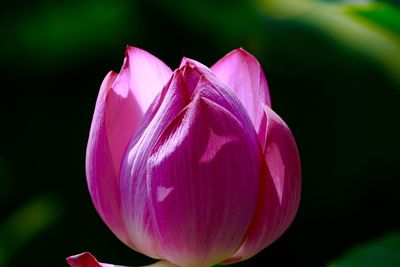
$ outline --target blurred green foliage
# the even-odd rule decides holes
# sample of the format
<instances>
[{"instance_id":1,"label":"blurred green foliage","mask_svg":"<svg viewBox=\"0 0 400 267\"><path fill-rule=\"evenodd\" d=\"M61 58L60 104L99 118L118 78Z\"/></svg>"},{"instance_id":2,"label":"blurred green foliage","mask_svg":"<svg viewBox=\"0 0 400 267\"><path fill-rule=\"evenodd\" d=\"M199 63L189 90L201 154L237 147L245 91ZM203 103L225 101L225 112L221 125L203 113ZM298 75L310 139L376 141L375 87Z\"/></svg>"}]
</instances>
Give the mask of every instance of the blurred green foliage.
<instances>
[{"instance_id":1,"label":"blurred green foliage","mask_svg":"<svg viewBox=\"0 0 400 267\"><path fill-rule=\"evenodd\" d=\"M21 16L16 16L13 14L8 14L2 19L8 24L6 29L13 38L4 40L3 46L6 48L2 50L3 57L9 56L10 51L16 50L24 56L40 61L57 60L63 60L71 55L90 51L96 44L104 42L110 36L123 38L121 35L127 32L127 18L132 15L129 3L125 1L81 1L69 2L57 2L43 3L28 9L20 8Z\"/></svg>"},{"instance_id":2,"label":"blurred green foliage","mask_svg":"<svg viewBox=\"0 0 400 267\"><path fill-rule=\"evenodd\" d=\"M367 59L372 60L376 64L383 68L390 76L400 82L400 70L399 66L400 58L400 40L399 36L400 24L400 11L396 8L384 3L379 3L371 1L361 1L360 5L357 1L353 1L331 2L292 0L272 1L274 0L261 0L260 2L267 15L279 18L292 19L299 23L305 24L320 34L336 44L342 46L352 52L359 53Z\"/></svg>"},{"instance_id":3,"label":"blurred green foliage","mask_svg":"<svg viewBox=\"0 0 400 267\"><path fill-rule=\"evenodd\" d=\"M2 4L0 20L3 38L0 47L2 67L3 95L0 99L0 117L2 124L0 140L0 266L65 266L64 257L89 250L103 261L135 266L148 264L154 261L128 249L115 238L96 215L87 192L84 171L85 147L95 101L100 83L110 68L118 71L122 63L124 49L127 44L145 48L175 69L182 56L188 56L210 65L233 48L243 47L259 59L267 75L274 109L283 117L294 133L301 153L303 172L303 197L298 216L293 225L283 237L254 258L234 266L269 266L325 266L329 261L336 266L345 266L362 258L375 265L372 256L396 260L394 253L400 254L397 231L400 226L400 215L397 211L400 200L400 165L398 152L400 148L399 104L400 100L400 12L398 1L381 1L243 0L165 1L91 0L58 2L42 0L23 3L13 2ZM394 233L379 241L344 252L358 243L386 233Z\"/></svg>"},{"instance_id":4,"label":"blurred green foliage","mask_svg":"<svg viewBox=\"0 0 400 267\"><path fill-rule=\"evenodd\" d=\"M0 266L6 266L11 257L16 257L18 254L18 250L24 245L29 242L44 231L49 229L52 225L56 223L62 212L62 207L58 197L44 194L45 195L40 195L30 200L21 207L17 209L5 220L0 225Z\"/></svg>"},{"instance_id":5,"label":"blurred green foliage","mask_svg":"<svg viewBox=\"0 0 400 267\"><path fill-rule=\"evenodd\" d=\"M347 252L341 257L339 259L328 265L328 267L359 267L357 266L373 267L377 266L394 267L400 266L400 233L398 232L387 234L387 235L377 240L372 241L366 244L360 245L354 248Z\"/></svg>"}]
</instances>

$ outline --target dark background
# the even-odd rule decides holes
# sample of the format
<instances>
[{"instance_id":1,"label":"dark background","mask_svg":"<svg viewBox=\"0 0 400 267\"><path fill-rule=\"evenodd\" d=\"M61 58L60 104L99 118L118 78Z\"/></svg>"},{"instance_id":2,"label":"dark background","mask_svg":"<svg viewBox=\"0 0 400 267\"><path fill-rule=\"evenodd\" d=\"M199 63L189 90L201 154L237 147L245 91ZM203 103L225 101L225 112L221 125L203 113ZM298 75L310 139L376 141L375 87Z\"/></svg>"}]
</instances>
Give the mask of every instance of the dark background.
<instances>
[{"instance_id":1,"label":"dark background","mask_svg":"<svg viewBox=\"0 0 400 267\"><path fill-rule=\"evenodd\" d=\"M233 48L243 47L259 59L267 76L274 110L287 122L296 137L302 161L303 175L302 201L296 220L284 236L252 259L237 266L400 266L400 208L400 117L400 9L398 1L302 1L296 0L266 1L160 1L97 1L91 0L56 2L44 0L2 5L0 10L1 42L0 153L0 266L65 266L64 257L90 250L100 261L135 266L155 262L127 248L114 237L96 214L87 191L84 168L85 149L94 106L101 81L110 69L120 71L126 44L144 48L175 69L183 56L194 58L210 66Z\"/></svg>"}]
</instances>

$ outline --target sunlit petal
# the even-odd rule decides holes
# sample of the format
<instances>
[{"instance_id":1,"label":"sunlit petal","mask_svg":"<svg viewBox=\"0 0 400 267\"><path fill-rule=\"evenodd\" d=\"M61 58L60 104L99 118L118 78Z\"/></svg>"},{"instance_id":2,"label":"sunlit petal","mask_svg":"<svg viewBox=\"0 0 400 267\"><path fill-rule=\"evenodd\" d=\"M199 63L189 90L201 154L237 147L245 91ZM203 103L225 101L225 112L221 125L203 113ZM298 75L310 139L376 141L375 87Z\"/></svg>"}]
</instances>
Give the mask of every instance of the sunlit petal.
<instances>
[{"instance_id":1,"label":"sunlit petal","mask_svg":"<svg viewBox=\"0 0 400 267\"><path fill-rule=\"evenodd\" d=\"M86 160L86 172L88 187L94 204L100 216L115 234L125 242L129 243L124 223L122 220L120 209L120 195L118 174L113 163L112 155L108 138L105 120L105 107L106 97L110 90L111 86L118 75L111 71L106 77L103 82L100 89L93 118L87 147Z\"/></svg>"},{"instance_id":2,"label":"sunlit petal","mask_svg":"<svg viewBox=\"0 0 400 267\"><path fill-rule=\"evenodd\" d=\"M209 266L219 262L230 256L239 246L253 216L258 193L260 158L259 147L252 142L239 122L229 111L208 99L197 96L187 108L174 121L163 133L153 148L147 168L147 183L151 201L152 216L155 222L160 254L171 262L183 266Z\"/></svg>"},{"instance_id":3,"label":"sunlit petal","mask_svg":"<svg viewBox=\"0 0 400 267\"><path fill-rule=\"evenodd\" d=\"M230 52L211 67L211 69L223 83L227 85L234 91L249 115L257 132L259 132L263 111L262 105L265 104L270 107L271 104L267 82L263 71L257 59L243 49L239 48Z\"/></svg>"},{"instance_id":4,"label":"sunlit petal","mask_svg":"<svg viewBox=\"0 0 400 267\"><path fill-rule=\"evenodd\" d=\"M162 93L146 115L140 128L136 134L132 139L125 154L120 177L121 206L124 219L127 226L130 238L133 242L135 248L139 251L147 255L158 258L157 249L157 245L154 239L153 229L148 208L148 200L146 188L146 165L151 149L156 141L163 131L186 105L189 101L184 83L180 72L175 72L171 80L164 89Z\"/></svg>"},{"instance_id":5,"label":"sunlit petal","mask_svg":"<svg viewBox=\"0 0 400 267\"><path fill-rule=\"evenodd\" d=\"M147 110L161 91L172 75L172 71L161 61L149 53L139 48L128 46L126 50L126 56L121 70L112 86L110 91L107 96L105 113L106 115L106 121L107 133L116 172L119 173L121 163L123 155L130 140L138 128Z\"/></svg>"}]
</instances>

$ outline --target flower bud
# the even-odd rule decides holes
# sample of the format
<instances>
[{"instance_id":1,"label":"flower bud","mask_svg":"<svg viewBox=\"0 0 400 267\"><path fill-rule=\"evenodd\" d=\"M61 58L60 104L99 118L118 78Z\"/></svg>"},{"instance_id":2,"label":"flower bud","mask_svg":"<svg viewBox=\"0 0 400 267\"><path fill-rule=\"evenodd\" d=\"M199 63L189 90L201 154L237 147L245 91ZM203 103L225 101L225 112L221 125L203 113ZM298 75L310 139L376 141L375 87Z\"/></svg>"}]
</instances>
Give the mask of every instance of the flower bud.
<instances>
[{"instance_id":1,"label":"flower bud","mask_svg":"<svg viewBox=\"0 0 400 267\"><path fill-rule=\"evenodd\" d=\"M198 267L241 261L251 257L277 239L289 226L293 220L299 205L301 180L300 161L295 141L289 129L282 119L272 110L267 83L260 64L254 57L242 49L233 50L210 68L196 61L184 57L180 67L173 72L157 58L139 48L127 47L124 64L119 74L109 72L102 84L97 101L87 146L86 169L89 191L95 207L103 220L119 239L133 249L151 257L164 260L179 266ZM83 266L77 258L68 262L73 266Z\"/></svg>"}]
</instances>

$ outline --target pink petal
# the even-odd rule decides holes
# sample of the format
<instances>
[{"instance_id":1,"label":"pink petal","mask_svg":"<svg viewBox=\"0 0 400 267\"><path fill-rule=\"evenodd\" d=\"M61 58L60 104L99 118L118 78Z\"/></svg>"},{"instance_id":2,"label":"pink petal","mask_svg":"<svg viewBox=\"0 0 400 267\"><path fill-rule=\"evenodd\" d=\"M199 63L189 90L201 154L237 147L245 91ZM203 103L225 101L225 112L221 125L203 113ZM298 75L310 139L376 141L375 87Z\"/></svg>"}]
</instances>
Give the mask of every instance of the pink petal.
<instances>
[{"instance_id":1,"label":"pink petal","mask_svg":"<svg viewBox=\"0 0 400 267\"><path fill-rule=\"evenodd\" d=\"M223 107L233 114L237 118L244 128L253 142L258 143L255 130L249 117L245 109L240 101L234 93L223 83L219 79L211 70L202 64L194 60L185 57L182 61L180 68L183 69L184 79L189 86L189 90L192 94L192 98L199 95L212 101Z\"/></svg>"},{"instance_id":2,"label":"pink petal","mask_svg":"<svg viewBox=\"0 0 400 267\"><path fill-rule=\"evenodd\" d=\"M238 248L244 236L253 216L258 192L260 159L259 148L249 137L239 121L229 111L208 99L197 95L189 105L173 122L163 133L154 146L147 167L147 190L151 197L151 210L159 245L160 254L169 261L181 266L210 266L219 262L233 254Z\"/></svg>"},{"instance_id":3,"label":"pink petal","mask_svg":"<svg viewBox=\"0 0 400 267\"><path fill-rule=\"evenodd\" d=\"M106 110L106 117L107 133L114 162L114 167L118 175L120 164L127 145L139 126L144 114L168 81L172 75L172 71L161 61L149 53L141 49L128 46L126 50L126 56L120 73L116 79L107 97Z\"/></svg>"},{"instance_id":4,"label":"pink petal","mask_svg":"<svg viewBox=\"0 0 400 267\"><path fill-rule=\"evenodd\" d=\"M94 204L101 217L112 231L124 242L132 247L121 213L120 191L119 172L123 154L131 138L137 130L145 112L150 104L168 80L172 71L162 62L148 53L138 48L128 47L126 51L127 56L120 74L110 72L104 80L99 93L94 114L87 148L86 161L86 171L89 190Z\"/></svg>"},{"instance_id":5,"label":"pink petal","mask_svg":"<svg viewBox=\"0 0 400 267\"><path fill-rule=\"evenodd\" d=\"M201 71L195 66L189 63L187 63L179 68L179 70L182 74L188 93L192 96L202 75L203 75Z\"/></svg>"},{"instance_id":6,"label":"pink petal","mask_svg":"<svg viewBox=\"0 0 400 267\"><path fill-rule=\"evenodd\" d=\"M80 254L68 257L66 260L68 264L72 267L123 267L125 266L102 263L99 263L92 254L88 253L89 252L85 252Z\"/></svg>"},{"instance_id":7,"label":"pink petal","mask_svg":"<svg viewBox=\"0 0 400 267\"><path fill-rule=\"evenodd\" d=\"M118 74L111 72L105 78L100 89L93 118L88 141L86 157L86 172L89 191L96 209L103 220L114 233L123 241L129 243L123 220L122 219L120 209L120 205L119 182L117 173L114 166L105 123L105 103L106 97L109 91Z\"/></svg>"},{"instance_id":8,"label":"pink petal","mask_svg":"<svg viewBox=\"0 0 400 267\"><path fill-rule=\"evenodd\" d=\"M181 68L186 65L188 65L192 67L197 67L205 69L208 69L208 67L201 63L193 59L187 58L188 57L183 57L180 64L180 68Z\"/></svg>"},{"instance_id":9,"label":"pink petal","mask_svg":"<svg viewBox=\"0 0 400 267\"><path fill-rule=\"evenodd\" d=\"M225 56L212 66L211 69L221 81L230 87L234 91L249 115L258 134L260 128L261 121L263 114L262 103L271 106L267 82L263 71L259 63L256 58L241 48L232 51Z\"/></svg>"},{"instance_id":10,"label":"pink petal","mask_svg":"<svg viewBox=\"0 0 400 267\"><path fill-rule=\"evenodd\" d=\"M187 104L189 100L185 85L180 72L175 72L170 82L164 89L162 93L146 115L138 131L132 139L125 154L120 177L121 205L123 217L128 228L129 236L133 244L135 249L149 256L158 258L157 245L155 241L153 228L149 212L146 179L146 165L151 149L156 141L163 131Z\"/></svg>"},{"instance_id":11,"label":"pink petal","mask_svg":"<svg viewBox=\"0 0 400 267\"><path fill-rule=\"evenodd\" d=\"M118 265L102 263L98 262L95 257L91 254L87 252L85 252L80 254L68 257L66 260L68 264L72 267L128 267L126 266ZM142 267L180 267L165 261L160 261L153 264L144 266Z\"/></svg>"},{"instance_id":12,"label":"pink petal","mask_svg":"<svg viewBox=\"0 0 400 267\"><path fill-rule=\"evenodd\" d=\"M296 144L293 136L290 130L283 120L273 111L269 107L264 106L266 121L266 139L264 155L268 168L261 187L256 214L242 246L226 263L231 263L243 260L251 257L270 244L283 234L292 222L296 214L300 202L301 180L301 171L300 160Z\"/></svg>"},{"instance_id":13,"label":"pink petal","mask_svg":"<svg viewBox=\"0 0 400 267\"><path fill-rule=\"evenodd\" d=\"M200 79L197 85L195 94L199 94L200 96L208 99L220 105L229 111L242 125L247 133L247 135L253 142L258 144L257 135L250 119L243 106L239 100L234 93L233 93L213 75L209 75L205 74Z\"/></svg>"},{"instance_id":14,"label":"pink petal","mask_svg":"<svg viewBox=\"0 0 400 267\"><path fill-rule=\"evenodd\" d=\"M299 154L295 140L289 128L286 124L273 110L266 106L264 106L265 114L267 119L266 142L264 150L264 156L275 184L282 209L280 210L284 211L290 215L289 217L294 217L298 207L300 198L301 182L301 164Z\"/></svg>"}]
</instances>

